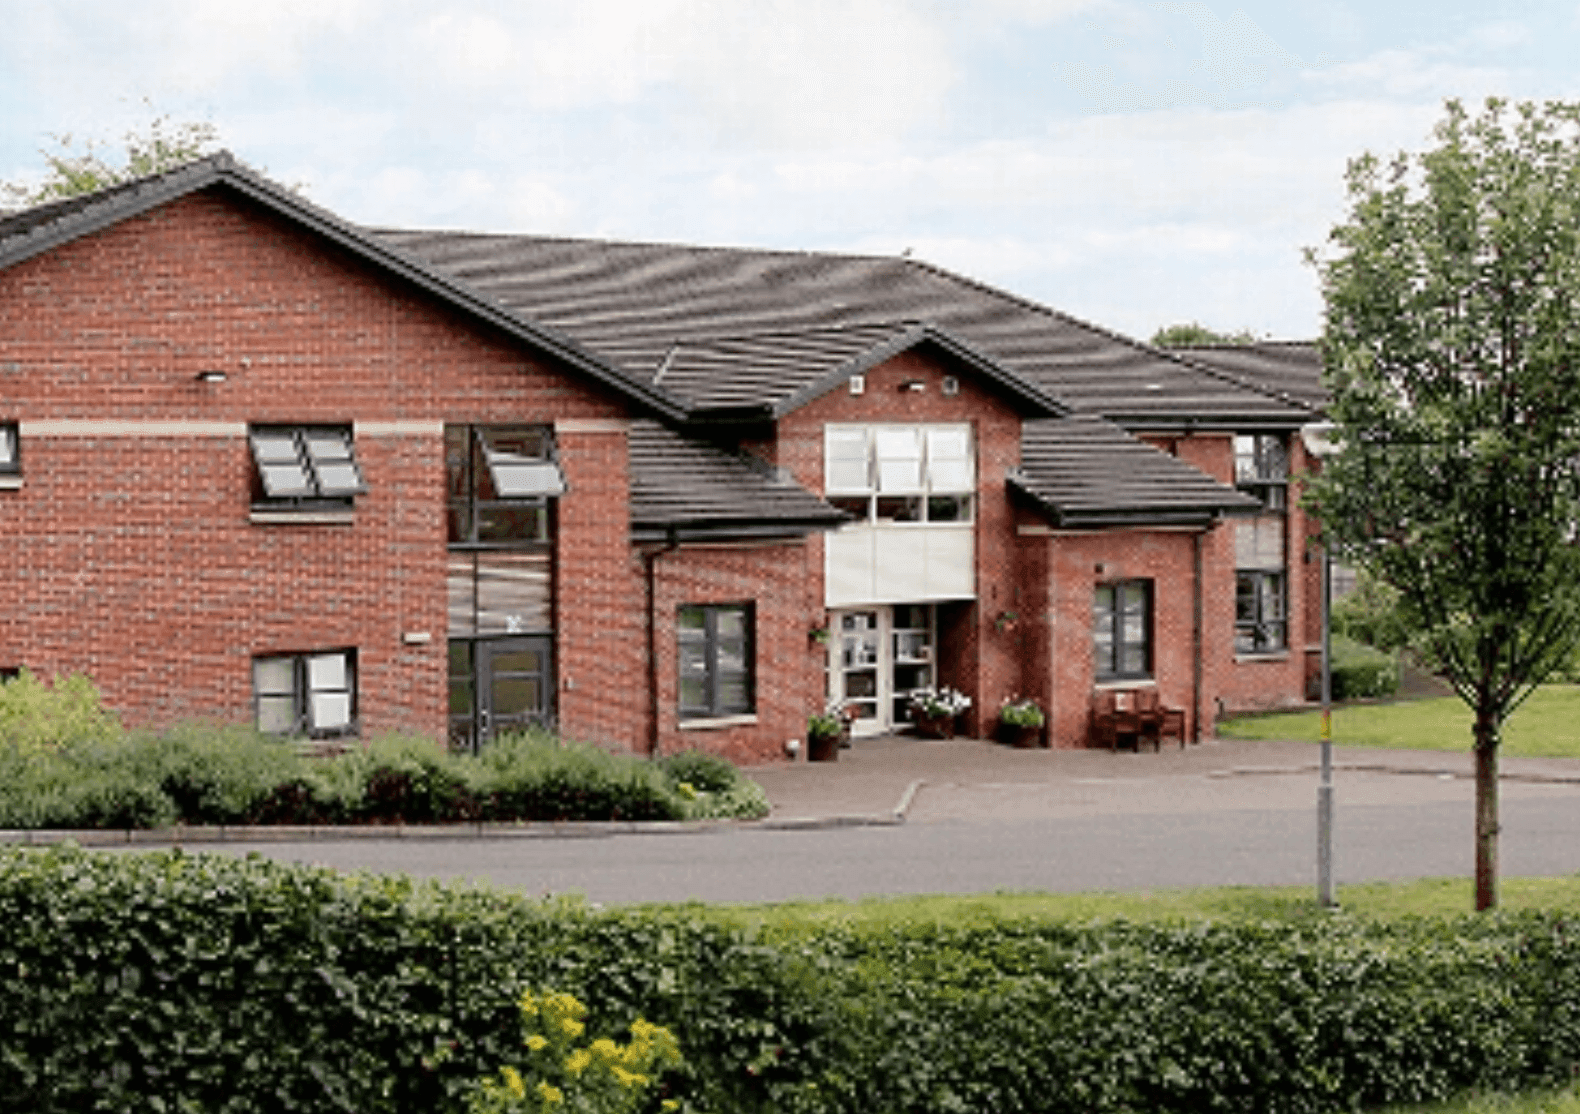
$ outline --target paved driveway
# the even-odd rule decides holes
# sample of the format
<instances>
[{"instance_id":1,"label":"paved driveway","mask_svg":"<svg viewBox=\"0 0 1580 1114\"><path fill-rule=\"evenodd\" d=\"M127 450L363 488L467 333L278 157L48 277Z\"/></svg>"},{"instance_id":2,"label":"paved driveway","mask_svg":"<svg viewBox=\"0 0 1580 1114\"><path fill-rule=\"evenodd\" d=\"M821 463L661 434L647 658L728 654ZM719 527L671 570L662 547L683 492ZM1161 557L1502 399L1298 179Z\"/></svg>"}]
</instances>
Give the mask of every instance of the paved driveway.
<instances>
[{"instance_id":1,"label":"paved driveway","mask_svg":"<svg viewBox=\"0 0 1580 1114\"><path fill-rule=\"evenodd\" d=\"M860 741L834 763L767 766L750 771L766 787L775 810L767 823L705 827L584 825L480 835L457 829L409 829L397 835L375 832L213 843L207 849L421 876L475 879L532 893L579 893L596 902L779 900L946 892L1126 890L1207 885L1314 885L1316 745L1219 741L1159 754L1017 751L974 740L939 742L885 738ZM1471 874L1473 785L1468 754L1392 752L1337 750L1336 877L1340 885L1372 879ZM1580 873L1580 761L1510 760L1504 762L1502 866L1506 876Z\"/></svg>"},{"instance_id":2,"label":"paved driveway","mask_svg":"<svg viewBox=\"0 0 1580 1114\"><path fill-rule=\"evenodd\" d=\"M1171 814L1246 809L1314 809L1319 747L1313 743L1223 740L1153 752L1016 750L980 740L930 741L891 736L858 741L834 762L757 767L748 772L767 789L776 819L884 816L903 808L908 821L1005 821L1138 813ZM1469 752L1394 751L1335 747L1336 796L1345 805L1404 805L1473 800L1473 762ZM1571 797L1580 803L1580 759L1503 759L1502 799Z\"/></svg>"}]
</instances>

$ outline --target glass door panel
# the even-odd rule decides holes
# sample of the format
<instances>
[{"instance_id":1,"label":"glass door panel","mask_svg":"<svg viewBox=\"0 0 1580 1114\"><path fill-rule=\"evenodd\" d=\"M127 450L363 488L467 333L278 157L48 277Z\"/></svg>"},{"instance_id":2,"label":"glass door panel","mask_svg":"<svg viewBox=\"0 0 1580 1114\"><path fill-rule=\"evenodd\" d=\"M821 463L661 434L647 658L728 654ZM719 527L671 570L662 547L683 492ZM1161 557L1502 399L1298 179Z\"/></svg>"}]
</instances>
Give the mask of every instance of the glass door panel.
<instances>
[{"instance_id":1,"label":"glass door panel","mask_svg":"<svg viewBox=\"0 0 1580 1114\"><path fill-rule=\"evenodd\" d=\"M844 612L840 617L839 665L842 676L842 694L847 706L855 711L857 721L876 722L881 705L878 688L880 675L880 657L882 646L878 610Z\"/></svg>"}]
</instances>

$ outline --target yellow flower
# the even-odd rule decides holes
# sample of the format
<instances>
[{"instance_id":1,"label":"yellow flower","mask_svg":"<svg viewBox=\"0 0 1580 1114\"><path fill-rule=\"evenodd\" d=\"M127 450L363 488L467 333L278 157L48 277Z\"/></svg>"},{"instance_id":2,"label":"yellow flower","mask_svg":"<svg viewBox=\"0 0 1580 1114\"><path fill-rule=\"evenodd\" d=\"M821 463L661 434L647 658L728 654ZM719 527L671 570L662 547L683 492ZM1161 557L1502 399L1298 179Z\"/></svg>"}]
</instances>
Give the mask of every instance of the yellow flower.
<instances>
[{"instance_id":1,"label":"yellow flower","mask_svg":"<svg viewBox=\"0 0 1580 1114\"><path fill-rule=\"evenodd\" d=\"M513 1097L520 1099L525 1097L525 1086L521 1075L515 1068L507 1066L500 1071L506 1088Z\"/></svg>"},{"instance_id":2,"label":"yellow flower","mask_svg":"<svg viewBox=\"0 0 1580 1114\"><path fill-rule=\"evenodd\" d=\"M538 1003L533 993L530 990L523 993L519 1001L519 1007L521 1011L525 1016L530 1017L536 1016L539 1008Z\"/></svg>"},{"instance_id":3,"label":"yellow flower","mask_svg":"<svg viewBox=\"0 0 1580 1114\"><path fill-rule=\"evenodd\" d=\"M672 1099L666 1099L661 1104L660 1110L665 1114L669 1114L680 1109L680 1104L678 1100Z\"/></svg>"},{"instance_id":4,"label":"yellow flower","mask_svg":"<svg viewBox=\"0 0 1580 1114\"><path fill-rule=\"evenodd\" d=\"M631 1072L622 1067L616 1065L611 1067L611 1073L617 1081L624 1087L633 1089L646 1085L649 1081L646 1075Z\"/></svg>"},{"instance_id":5,"label":"yellow flower","mask_svg":"<svg viewBox=\"0 0 1580 1114\"><path fill-rule=\"evenodd\" d=\"M549 1043L547 1039L540 1034L534 1033L525 1038L524 1043L528 1049L534 1052L543 1050Z\"/></svg>"},{"instance_id":6,"label":"yellow flower","mask_svg":"<svg viewBox=\"0 0 1580 1114\"><path fill-rule=\"evenodd\" d=\"M585 1029L585 1025L581 1022L568 1017L560 1019L560 1030L569 1037L573 1038L581 1036Z\"/></svg>"},{"instance_id":7,"label":"yellow flower","mask_svg":"<svg viewBox=\"0 0 1580 1114\"><path fill-rule=\"evenodd\" d=\"M579 1076L590 1064L592 1060L591 1053L584 1049L578 1049L567 1058L565 1064L566 1069L570 1074Z\"/></svg>"},{"instance_id":8,"label":"yellow flower","mask_svg":"<svg viewBox=\"0 0 1580 1114\"><path fill-rule=\"evenodd\" d=\"M538 1084L538 1092L545 1103L551 1105L563 1103L564 1095L561 1090L545 1081Z\"/></svg>"}]
</instances>

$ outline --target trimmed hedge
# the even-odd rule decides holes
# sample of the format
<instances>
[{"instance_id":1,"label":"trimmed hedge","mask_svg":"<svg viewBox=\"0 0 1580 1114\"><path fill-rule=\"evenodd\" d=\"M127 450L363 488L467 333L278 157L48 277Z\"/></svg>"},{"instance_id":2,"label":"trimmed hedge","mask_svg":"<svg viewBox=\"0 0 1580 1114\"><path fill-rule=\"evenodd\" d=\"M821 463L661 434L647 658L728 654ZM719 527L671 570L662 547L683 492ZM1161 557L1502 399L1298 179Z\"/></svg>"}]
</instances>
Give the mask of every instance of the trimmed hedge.
<instances>
[{"instance_id":1,"label":"trimmed hedge","mask_svg":"<svg viewBox=\"0 0 1580 1114\"><path fill-rule=\"evenodd\" d=\"M1580 925L1557 915L1531 913L1379 923L1324 916L1267 924L1073 924L1028 920L955 928L929 923L748 932L670 911L599 913L576 905L535 903L497 893L182 852L137 855L0 848L0 1090L13 1108L34 1111L442 1111L455 1109L467 1082L511 1061L519 1037L515 1004L523 990L555 986L589 1003L614 1035L639 1016L674 1030L687 1063L655 1094L714 1112L1320 1111L1439 1099L1469 1088L1506 1088L1568 1081L1580 1065Z\"/></svg>"}]
</instances>

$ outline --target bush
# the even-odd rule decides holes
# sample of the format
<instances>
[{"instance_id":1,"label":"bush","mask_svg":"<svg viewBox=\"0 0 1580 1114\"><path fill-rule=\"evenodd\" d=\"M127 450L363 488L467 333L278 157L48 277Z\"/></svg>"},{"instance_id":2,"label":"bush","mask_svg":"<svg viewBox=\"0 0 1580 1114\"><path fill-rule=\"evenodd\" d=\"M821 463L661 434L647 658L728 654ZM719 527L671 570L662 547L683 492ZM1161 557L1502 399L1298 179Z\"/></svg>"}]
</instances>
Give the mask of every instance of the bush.
<instances>
[{"instance_id":1,"label":"bush","mask_svg":"<svg viewBox=\"0 0 1580 1114\"><path fill-rule=\"evenodd\" d=\"M723 793L735 788L743 779L734 764L719 756L696 750L676 752L660 759L660 767L671 784L688 784L698 791L706 793Z\"/></svg>"},{"instance_id":2,"label":"bush","mask_svg":"<svg viewBox=\"0 0 1580 1114\"><path fill-rule=\"evenodd\" d=\"M103 708L98 691L86 676L79 674L57 677L52 685L47 685L24 668L17 677L0 683L0 746L29 756L77 742L109 741L118 737L122 730L114 717Z\"/></svg>"},{"instance_id":3,"label":"bush","mask_svg":"<svg viewBox=\"0 0 1580 1114\"><path fill-rule=\"evenodd\" d=\"M1398 660L1394 655L1363 645L1348 638L1336 636L1332 640L1332 695L1335 700L1388 697L1398 691L1400 672Z\"/></svg>"},{"instance_id":4,"label":"bush","mask_svg":"<svg viewBox=\"0 0 1580 1114\"><path fill-rule=\"evenodd\" d=\"M692 1110L802 1114L884 1111L1260 1111L1287 1114L1435 1101L1467 1089L1508 1089L1568 1081L1580 1065L1580 924L1557 913L1505 913L1381 923L1328 914L1255 924L1081 924L1019 918L956 928L929 921L748 930L703 921L682 911L596 912L572 903L536 903L499 893L220 856L91 854L72 848L0 850L0 1030L6 1033L0 1083L8 1108L38 1112L178 1110L286 1112L460 1110L478 1080L523 1062L521 999L547 985L590 1005L612 1035L643 1019L672 1031L686 1060L656 1082Z\"/></svg>"},{"instance_id":5,"label":"bush","mask_svg":"<svg viewBox=\"0 0 1580 1114\"><path fill-rule=\"evenodd\" d=\"M1405 648L1409 645L1410 630L1402 615L1399 592L1363 569L1357 575L1355 590L1335 601L1331 613L1333 633L1391 654Z\"/></svg>"},{"instance_id":6,"label":"bush","mask_svg":"<svg viewBox=\"0 0 1580 1114\"><path fill-rule=\"evenodd\" d=\"M479 754L480 817L489 820L529 819L550 821L588 819L640 821L682 819L684 808L655 764L629 755L615 755L589 744L562 744L546 733L530 732L496 738Z\"/></svg>"}]
</instances>

